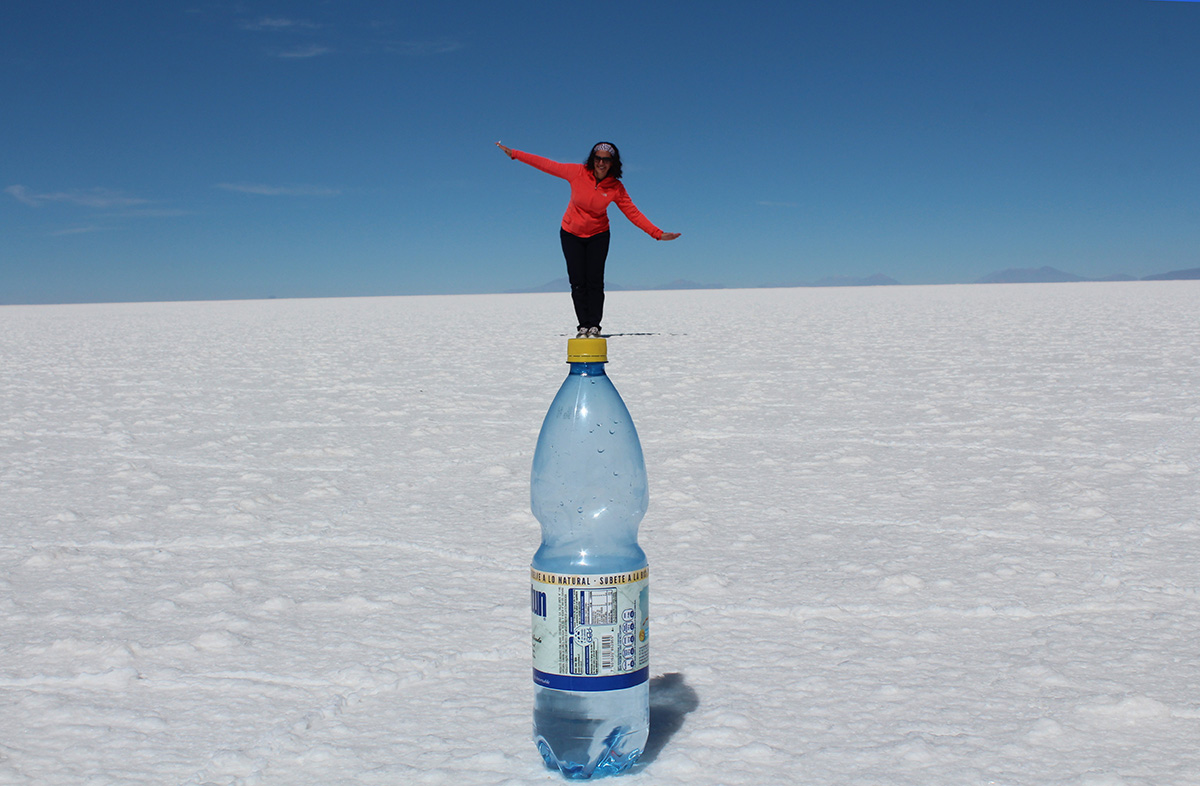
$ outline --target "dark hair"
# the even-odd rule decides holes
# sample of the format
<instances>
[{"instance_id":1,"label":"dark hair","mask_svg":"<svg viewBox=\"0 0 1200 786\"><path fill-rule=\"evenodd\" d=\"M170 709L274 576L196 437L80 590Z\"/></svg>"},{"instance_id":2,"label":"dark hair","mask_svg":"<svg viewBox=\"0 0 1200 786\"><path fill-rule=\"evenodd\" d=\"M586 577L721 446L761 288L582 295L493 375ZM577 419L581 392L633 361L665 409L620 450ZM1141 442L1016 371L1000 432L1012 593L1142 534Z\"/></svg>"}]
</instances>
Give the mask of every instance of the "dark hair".
<instances>
[{"instance_id":1,"label":"dark hair","mask_svg":"<svg viewBox=\"0 0 1200 786\"><path fill-rule=\"evenodd\" d=\"M586 168L590 171L594 173L594 165L595 151L596 147L602 144L608 145L613 148L612 160L609 171L608 176L616 179L620 179L622 175L622 168L619 150L616 145L610 142L599 142L593 146L585 163Z\"/></svg>"}]
</instances>

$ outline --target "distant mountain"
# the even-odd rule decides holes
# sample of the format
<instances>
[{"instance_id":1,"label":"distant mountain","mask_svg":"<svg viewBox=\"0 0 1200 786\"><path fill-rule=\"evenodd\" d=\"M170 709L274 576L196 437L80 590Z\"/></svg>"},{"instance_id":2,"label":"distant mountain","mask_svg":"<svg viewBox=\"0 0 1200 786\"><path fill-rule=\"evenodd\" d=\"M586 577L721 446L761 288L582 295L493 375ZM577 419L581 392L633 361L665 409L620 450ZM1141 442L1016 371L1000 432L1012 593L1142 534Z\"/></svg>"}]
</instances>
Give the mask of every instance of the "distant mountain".
<instances>
[{"instance_id":1,"label":"distant mountain","mask_svg":"<svg viewBox=\"0 0 1200 786\"><path fill-rule=\"evenodd\" d=\"M984 284L997 283L1046 283L1077 282L1089 280L1080 276L1064 272L1048 266L1035 269L1030 268L1022 269L1012 268L992 273L977 280L976 283Z\"/></svg>"},{"instance_id":2,"label":"distant mountain","mask_svg":"<svg viewBox=\"0 0 1200 786\"><path fill-rule=\"evenodd\" d=\"M565 292L570 292L569 281L566 277L553 280L539 286L534 287L506 290L504 294L534 293Z\"/></svg>"},{"instance_id":3,"label":"distant mountain","mask_svg":"<svg viewBox=\"0 0 1200 786\"><path fill-rule=\"evenodd\" d=\"M684 279L677 279L669 283L646 288L654 290L677 290L700 289L723 289L725 285L713 284L703 284Z\"/></svg>"},{"instance_id":4,"label":"distant mountain","mask_svg":"<svg viewBox=\"0 0 1200 786\"><path fill-rule=\"evenodd\" d=\"M868 286L890 286L899 285L900 282L882 274L875 274L865 278L845 276L826 277L806 286L819 287L845 287Z\"/></svg>"},{"instance_id":5,"label":"distant mountain","mask_svg":"<svg viewBox=\"0 0 1200 786\"><path fill-rule=\"evenodd\" d=\"M829 276L814 282L808 281L797 281L781 283L763 284L761 288L796 288L829 287L885 286L901 285L901 283L885 275L879 273L863 278L849 276Z\"/></svg>"},{"instance_id":6,"label":"distant mountain","mask_svg":"<svg viewBox=\"0 0 1200 786\"><path fill-rule=\"evenodd\" d=\"M508 294L537 293L557 293L570 292L570 285L568 277L562 277L545 283L535 287L507 290L503 293ZM626 289L623 286L605 281L605 291L622 291Z\"/></svg>"},{"instance_id":7,"label":"distant mountain","mask_svg":"<svg viewBox=\"0 0 1200 786\"><path fill-rule=\"evenodd\" d=\"M1087 281L1108 282L1137 281L1136 277L1125 274L1118 274L1096 279L1091 279L1058 270L1047 265L1037 269L1009 269L992 273L980 279L975 283L1050 283ZM1148 281L1177 280L1200 280L1200 267L1146 276L1139 280Z\"/></svg>"},{"instance_id":8,"label":"distant mountain","mask_svg":"<svg viewBox=\"0 0 1200 786\"><path fill-rule=\"evenodd\" d=\"M1180 270L1171 272L1146 276L1142 280L1146 281L1165 280L1200 280L1200 268L1194 268L1192 269Z\"/></svg>"},{"instance_id":9,"label":"distant mountain","mask_svg":"<svg viewBox=\"0 0 1200 786\"><path fill-rule=\"evenodd\" d=\"M684 279L678 279L671 282L655 286L640 287L633 289L656 290L720 289L724 289L724 285L714 284L704 284ZM512 290L507 290L505 294L532 293L558 293L570 291L569 278L562 277L536 287ZM610 282L605 282L605 291L629 291L630 288Z\"/></svg>"}]
</instances>

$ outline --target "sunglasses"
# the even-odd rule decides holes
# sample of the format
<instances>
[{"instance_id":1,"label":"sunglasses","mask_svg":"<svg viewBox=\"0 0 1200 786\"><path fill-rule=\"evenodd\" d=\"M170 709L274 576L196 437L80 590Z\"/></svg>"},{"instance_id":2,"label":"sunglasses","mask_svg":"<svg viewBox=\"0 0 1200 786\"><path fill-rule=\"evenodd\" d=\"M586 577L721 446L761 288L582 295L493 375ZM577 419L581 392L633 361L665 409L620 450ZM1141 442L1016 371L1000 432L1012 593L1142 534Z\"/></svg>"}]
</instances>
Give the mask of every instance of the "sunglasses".
<instances>
[{"instance_id":1,"label":"sunglasses","mask_svg":"<svg viewBox=\"0 0 1200 786\"><path fill-rule=\"evenodd\" d=\"M614 157L610 156L604 156L594 155L592 159L596 162L602 162L611 163Z\"/></svg>"}]
</instances>

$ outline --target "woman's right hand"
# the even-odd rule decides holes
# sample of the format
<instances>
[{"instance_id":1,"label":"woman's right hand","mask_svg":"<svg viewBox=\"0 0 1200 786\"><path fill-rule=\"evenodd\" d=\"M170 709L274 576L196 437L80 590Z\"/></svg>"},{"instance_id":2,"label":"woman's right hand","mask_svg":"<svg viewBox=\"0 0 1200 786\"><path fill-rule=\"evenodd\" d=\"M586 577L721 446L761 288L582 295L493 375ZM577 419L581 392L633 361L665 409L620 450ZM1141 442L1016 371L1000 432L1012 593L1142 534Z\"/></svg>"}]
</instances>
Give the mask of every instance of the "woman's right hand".
<instances>
[{"instance_id":1,"label":"woman's right hand","mask_svg":"<svg viewBox=\"0 0 1200 786\"><path fill-rule=\"evenodd\" d=\"M494 144L498 147L508 155L510 159L516 158L512 149L505 146L499 141Z\"/></svg>"}]
</instances>

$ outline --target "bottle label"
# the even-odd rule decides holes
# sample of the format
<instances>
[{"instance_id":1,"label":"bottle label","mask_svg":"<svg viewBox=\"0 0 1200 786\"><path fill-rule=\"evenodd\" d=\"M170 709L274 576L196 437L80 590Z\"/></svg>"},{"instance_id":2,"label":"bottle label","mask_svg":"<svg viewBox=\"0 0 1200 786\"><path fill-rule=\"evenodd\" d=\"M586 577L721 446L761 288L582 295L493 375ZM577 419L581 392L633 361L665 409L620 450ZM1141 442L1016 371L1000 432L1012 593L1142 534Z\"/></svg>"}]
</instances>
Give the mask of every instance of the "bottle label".
<instances>
[{"instance_id":1,"label":"bottle label","mask_svg":"<svg viewBox=\"0 0 1200 786\"><path fill-rule=\"evenodd\" d=\"M533 677L536 684L554 689L577 691L603 691L631 687L647 681L649 677L648 567L636 571L614 574L583 575L550 573L532 569L531 593L533 646Z\"/></svg>"}]
</instances>

